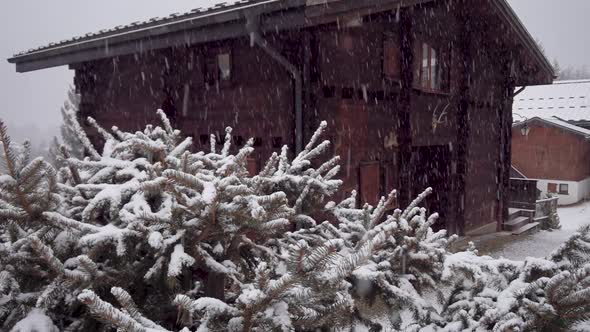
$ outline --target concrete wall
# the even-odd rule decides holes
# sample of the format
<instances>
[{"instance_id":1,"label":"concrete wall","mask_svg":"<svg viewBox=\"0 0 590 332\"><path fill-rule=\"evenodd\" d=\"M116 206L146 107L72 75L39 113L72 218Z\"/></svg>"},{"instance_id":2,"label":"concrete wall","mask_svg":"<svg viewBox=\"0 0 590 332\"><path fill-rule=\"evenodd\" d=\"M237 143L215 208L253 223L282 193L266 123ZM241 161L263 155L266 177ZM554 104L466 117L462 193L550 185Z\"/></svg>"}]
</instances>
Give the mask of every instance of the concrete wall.
<instances>
[{"instance_id":1,"label":"concrete wall","mask_svg":"<svg viewBox=\"0 0 590 332\"><path fill-rule=\"evenodd\" d=\"M590 178L587 178L579 183L578 192L578 201L584 200L590 198Z\"/></svg>"}]
</instances>

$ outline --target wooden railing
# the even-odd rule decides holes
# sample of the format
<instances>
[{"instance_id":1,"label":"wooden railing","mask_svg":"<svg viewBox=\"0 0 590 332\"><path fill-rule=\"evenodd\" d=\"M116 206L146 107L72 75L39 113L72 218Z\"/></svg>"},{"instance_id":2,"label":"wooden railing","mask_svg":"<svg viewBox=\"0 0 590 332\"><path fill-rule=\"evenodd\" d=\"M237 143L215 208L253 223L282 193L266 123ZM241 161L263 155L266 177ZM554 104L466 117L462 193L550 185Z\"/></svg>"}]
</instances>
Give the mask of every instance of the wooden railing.
<instances>
[{"instance_id":1,"label":"wooden railing","mask_svg":"<svg viewBox=\"0 0 590 332\"><path fill-rule=\"evenodd\" d=\"M532 221L539 223L542 229L559 228L559 217L557 213L558 201L558 197L538 200L540 193L537 188L537 181L527 179L511 178L509 188L509 208L525 209L534 211L533 219Z\"/></svg>"},{"instance_id":2,"label":"wooden railing","mask_svg":"<svg viewBox=\"0 0 590 332\"><path fill-rule=\"evenodd\" d=\"M518 208L534 210L536 209L536 204L539 194L537 187L537 181L535 180L515 178L511 178L510 181L508 191L510 207L514 208Z\"/></svg>"},{"instance_id":3,"label":"wooden railing","mask_svg":"<svg viewBox=\"0 0 590 332\"><path fill-rule=\"evenodd\" d=\"M558 203L559 197L554 197L546 199L536 201L535 214L534 221L539 222L542 229L558 228L560 223L558 214L557 213Z\"/></svg>"}]
</instances>

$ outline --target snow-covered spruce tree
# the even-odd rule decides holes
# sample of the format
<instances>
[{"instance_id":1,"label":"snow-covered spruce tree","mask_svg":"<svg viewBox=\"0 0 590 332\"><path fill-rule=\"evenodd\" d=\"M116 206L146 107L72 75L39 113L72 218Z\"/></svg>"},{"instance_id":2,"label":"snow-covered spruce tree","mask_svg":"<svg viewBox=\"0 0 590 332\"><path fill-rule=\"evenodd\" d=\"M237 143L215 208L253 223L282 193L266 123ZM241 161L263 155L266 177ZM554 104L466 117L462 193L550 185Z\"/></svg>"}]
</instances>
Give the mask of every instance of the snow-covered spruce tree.
<instances>
[{"instance_id":1,"label":"snow-covered spruce tree","mask_svg":"<svg viewBox=\"0 0 590 332\"><path fill-rule=\"evenodd\" d=\"M85 289L88 285L83 283L86 271L81 260L72 260L68 270L59 258L74 258L70 250L71 230L61 231L46 223L42 213L57 210L64 202L57 176L53 167L40 158L29 160L30 146L26 143L18 155L15 151L3 123L0 121L0 139L3 160L5 164L6 174L0 175L0 304L0 330L8 331L16 322L22 321L15 327L15 331L26 331L25 326L32 326L42 318L59 323L60 327L79 324L81 318L73 314L74 308L80 306L75 297L76 283ZM46 317L44 312L49 312L52 318ZM29 314L35 316L25 318Z\"/></svg>"},{"instance_id":2,"label":"snow-covered spruce tree","mask_svg":"<svg viewBox=\"0 0 590 332\"><path fill-rule=\"evenodd\" d=\"M51 212L43 214L48 222L63 229L73 229L81 233L79 245L100 271L104 271L113 282L113 295L118 299L129 291L141 305L141 312L170 328L180 324L224 330L229 326L236 326L235 330L250 329L266 330L267 326L290 326L286 303L276 302L291 286L307 277L330 259L331 253L325 257L323 249L291 248L291 262L306 262L290 274L271 280L283 259L264 245L267 241L281 237L284 231L295 225L315 224L311 213L317 211L323 201L338 189L341 181L332 179L336 175L338 158L333 158L313 168L312 163L328 146L328 142L317 143L325 122L304 151L290 162L286 147L280 155L273 155L260 173L252 178L246 170L246 159L252 151L252 140L235 154L231 154L231 129L227 130L226 140L221 151L215 151L216 142L212 136L212 152L192 154L186 150L193 144L190 139L180 140L180 133L172 129L164 114L160 112L164 128L148 126L145 131L133 134L120 132L117 128L112 135L89 119L106 141L101 154L91 146L83 133L79 133L91 157L84 159L67 158L68 169L60 171L65 182L72 186L70 203L61 213ZM95 291L82 293L79 298L108 323L113 316L101 312L98 297L109 296ZM327 308L343 307L344 301L332 298L333 305L321 304ZM259 311L274 306L276 313L258 317ZM173 304L168 300L183 292ZM206 304L225 303L225 306L203 305L199 301ZM141 325L147 320L133 316ZM176 307L182 308L179 320Z\"/></svg>"},{"instance_id":3,"label":"snow-covered spruce tree","mask_svg":"<svg viewBox=\"0 0 590 332\"><path fill-rule=\"evenodd\" d=\"M446 248L454 238L430 228L437 218L419 207L429 188L404 210L395 210L395 191L374 207L367 205L357 208L355 195L341 202L330 202L328 198L340 188L338 158L326 159L323 155L330 143L318 140L326 126L324 122L301 154L290 160L287 148L271 156L259 174L251 175L246 171L246 159L253 149L251 141L239 149L231 146L231 128L227 132L223 148L218 152L212 136L210 152L190 153L191 141L172 128L161 111L162 127L147 126L143 132L127 133L114 128L111 133L87 119L103 137L104 146L96 150L78 124L72 127L89 157L76 159L65 146L59 149L64 165L58 172L40 159L28 162L26 157L16 158L4 129L2 139L9 172L1 177L0 210L0 294L2 329L29 332L33 323L43 321L56 331L110 331L114 326L122 331L353 331L358 328L376 331L504 331L573 330L588 317L588 230L583 229L547 260L533 259L517 262L478 256L475 249L451 255Z\"/></svg>"},{"instance_id":4,"label":"snow-covered spruce tree","mask_svg":"<svg viewBox=\"0 0 590 332\"><path fill-rule=\"evenodd\" d=\"M49 159L52 164L58 167L62 167L62 154L60 150L62 145L68 150L71 156L81 159L84 157L85 147L83 143L78 135L81 129L77 119L79 110L80 100L80 96L71 85L67 93L67 98L61 109L62 121L60 128L61 139L54 137L49 147L48 156Z\"/></svg>"},{"instance_id":5,"label":"snow-covered spruce tree","mask_svg":"<svg viewBox=\"0 0 590 332\"><path fill-rule=\"evenodd\" d=\"M523 262L477 256L477 252L469 251L446 256L445 271L439 284L444 295L440 304L443 304L440 313L442 320L429 328L436 330L435 326L445 331L507 331L584 331L577 328L579 322L584 322L590 312L590 278L589 274L590 270L590 239L588 235L589 227L584 227L568 241L546 259L528 258Z\"/></svg>"}]
</instances>

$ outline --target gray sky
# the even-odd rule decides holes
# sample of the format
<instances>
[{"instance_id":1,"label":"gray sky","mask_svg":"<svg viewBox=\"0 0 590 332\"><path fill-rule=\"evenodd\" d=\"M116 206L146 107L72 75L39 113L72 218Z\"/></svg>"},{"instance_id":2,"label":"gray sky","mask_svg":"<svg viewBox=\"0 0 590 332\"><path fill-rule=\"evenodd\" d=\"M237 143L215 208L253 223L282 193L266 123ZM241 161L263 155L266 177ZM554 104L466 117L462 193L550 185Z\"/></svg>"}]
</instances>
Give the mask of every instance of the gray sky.
<instances>
[{"instance_id":1,"label":"gray sky","mask_svg":"<svg viewBox=\"0 0 590 332\"><path fill-rule=\"evenodd\" d=\"M156 16L164 16L171 13L185 11L217 2L216 0L111 0L91 1L69 0L20 0L4 3L0 12L0 92L0 118L4 119L12 128L22 128L33 125L41 132L48 128L55 128L61 120L59 110L65 98L68 85L72 82L72 72L65 67L54 68L23 74L17 74L13 65L7 63L6 59L16 52L87 33ZM508 0L511 4L533 36L542 42L549 57L558 59L562 67L570 65L590 67L590 0Z\"/></svg>"}]
</instances>

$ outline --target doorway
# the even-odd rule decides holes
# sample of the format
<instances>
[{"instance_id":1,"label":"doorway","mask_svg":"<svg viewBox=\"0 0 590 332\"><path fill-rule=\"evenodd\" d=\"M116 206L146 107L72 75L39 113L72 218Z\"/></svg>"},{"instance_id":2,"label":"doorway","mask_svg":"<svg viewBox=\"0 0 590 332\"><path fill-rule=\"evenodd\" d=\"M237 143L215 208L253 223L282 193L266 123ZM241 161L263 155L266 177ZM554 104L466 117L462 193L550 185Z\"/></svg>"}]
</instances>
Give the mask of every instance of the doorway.
<instances>
[{"instance_id":1,"label":"doorway","mask_svg":"<svg viewBox=\"0 0 590 332\"><path fill-rule=\"evenodd\" d=\"M448 229L447 224L449 222L451 186L450 168L451 162L451 152L448 145L439 145L435 146L428 146L414 147L413 152L412 186L411 190L413 199L427 188L432 186L433 192L421 205L427 209L427 215L438 212L440 216L439 220L432 226L435 231L442 229Z\"/></svg>"}]
</instances>

